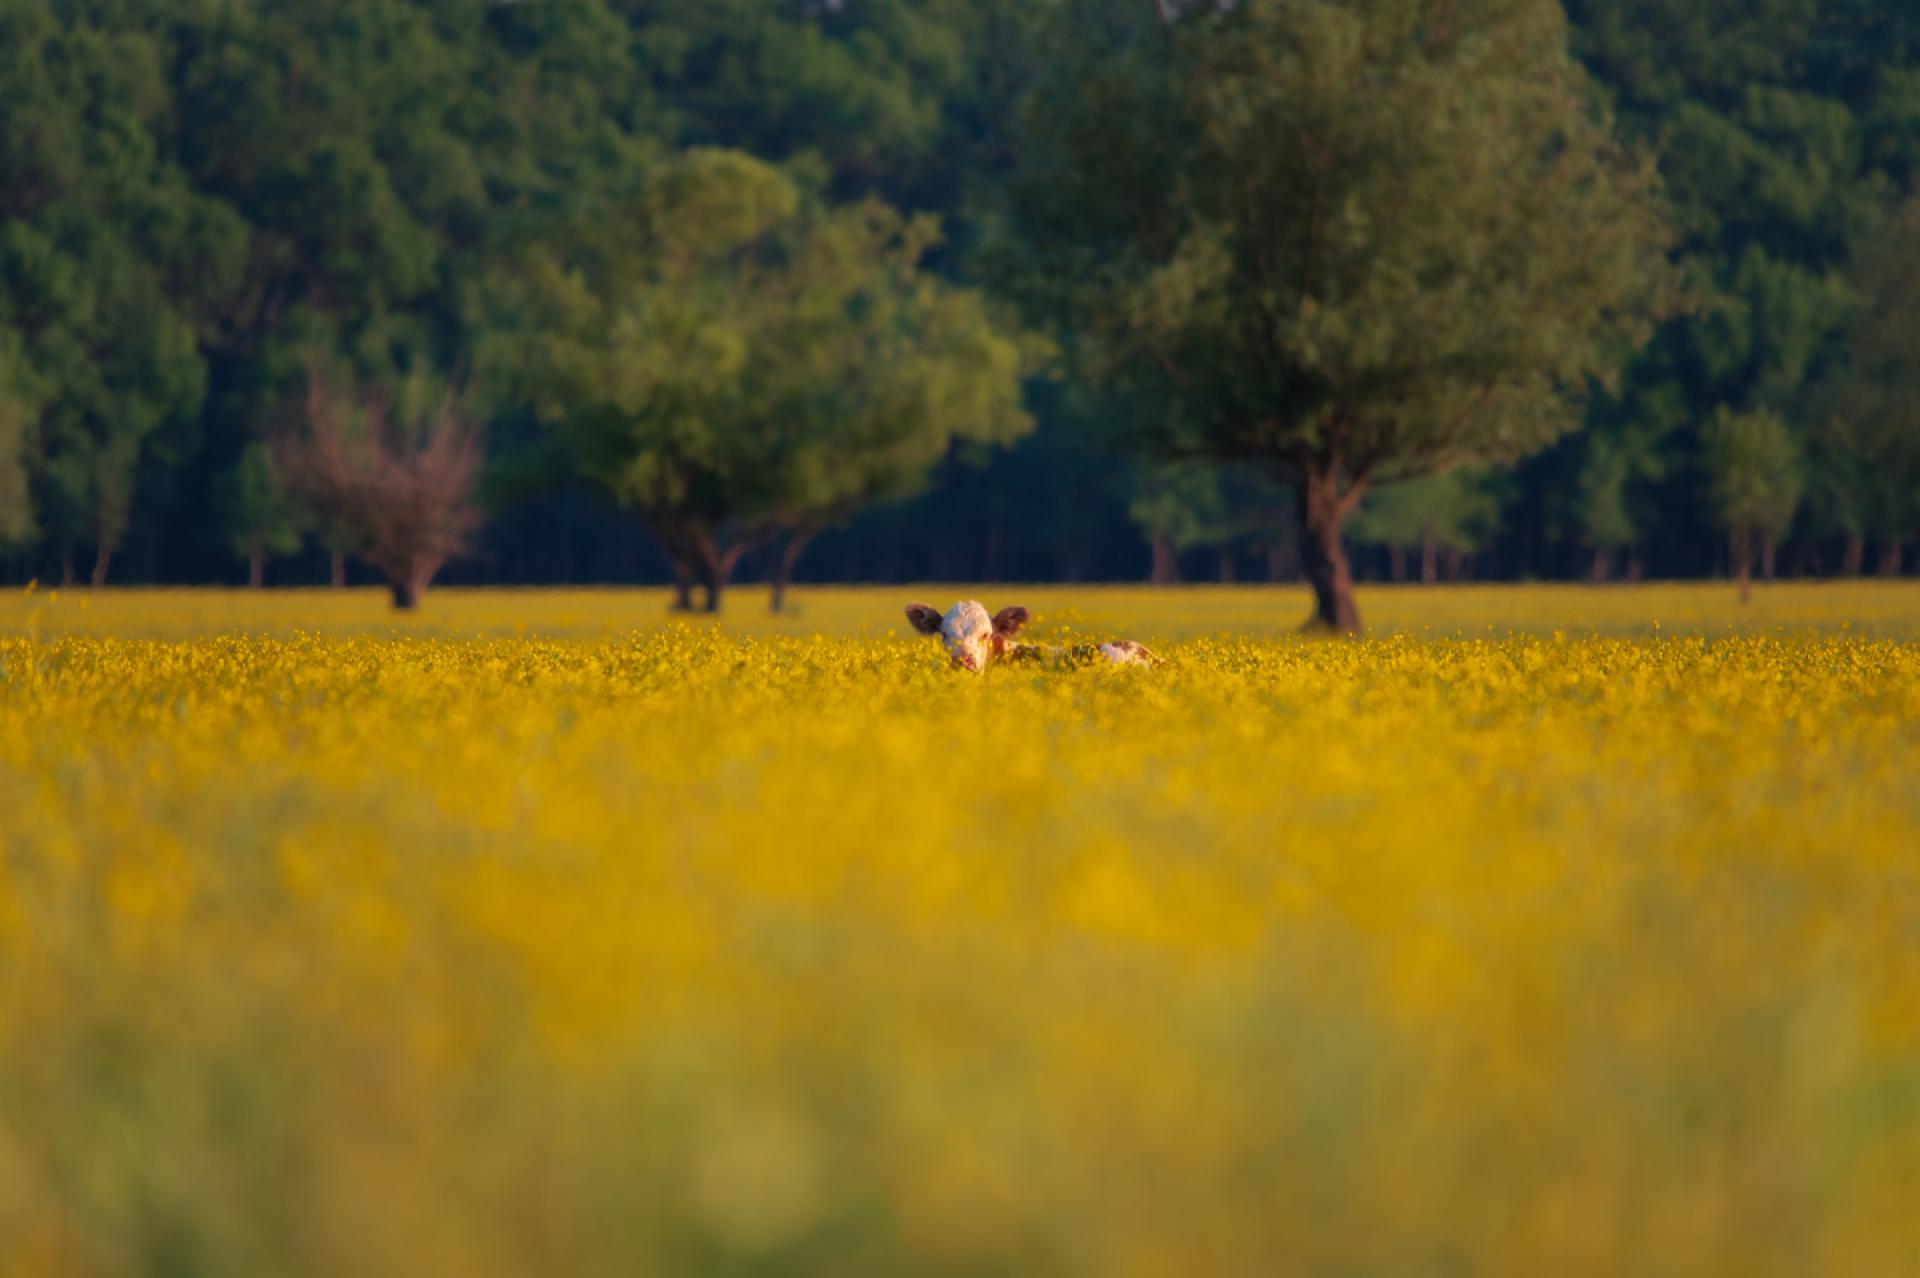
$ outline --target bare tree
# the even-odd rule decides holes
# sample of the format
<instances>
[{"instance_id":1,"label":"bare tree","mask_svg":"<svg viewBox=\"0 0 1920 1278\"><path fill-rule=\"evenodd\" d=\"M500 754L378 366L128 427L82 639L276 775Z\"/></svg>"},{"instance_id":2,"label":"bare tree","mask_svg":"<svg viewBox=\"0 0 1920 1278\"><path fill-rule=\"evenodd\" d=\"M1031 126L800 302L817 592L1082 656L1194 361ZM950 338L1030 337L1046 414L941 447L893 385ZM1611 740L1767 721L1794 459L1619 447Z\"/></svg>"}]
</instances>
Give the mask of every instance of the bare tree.
<instances>
[{"instance_id":1,"label":"bare tree","mask_svg":"<svg viewBox=\"0 0 1920 1278\"><path fill-rule=\"evenodd\" d=\"M485 454L483 434L460 414L457 392L449 391L434 414L420 422L397 420L383 395L367 391L355 402L309 367L304 428L281 437L275 449L276 468L285 487L343 533L353 552L387 578L395 609L412 609L446 560L464 551L483 517L474 495Z\"/></svg>"}]
</instances>

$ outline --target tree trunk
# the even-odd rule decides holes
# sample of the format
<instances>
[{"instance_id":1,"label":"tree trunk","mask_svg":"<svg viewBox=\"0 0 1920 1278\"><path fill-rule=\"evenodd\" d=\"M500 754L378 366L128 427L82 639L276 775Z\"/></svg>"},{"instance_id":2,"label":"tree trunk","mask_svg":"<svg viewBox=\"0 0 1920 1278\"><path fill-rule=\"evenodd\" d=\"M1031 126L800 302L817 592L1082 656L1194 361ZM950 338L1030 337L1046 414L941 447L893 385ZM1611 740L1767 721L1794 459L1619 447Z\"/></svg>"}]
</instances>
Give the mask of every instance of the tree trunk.
<instances>
[{"instance_id":1,"label":"tree trunk","mask_svg":"<svg viewBox=\"0 0 1920 1278\"><path fill-rule=\"evenodd\" d=\"M1444 568L1444 575L1449 582L1458 582L1462 575L1463 553L1456 547L1449 546L1442 549L1442 557Z\"/></svg>"},{"instance_id":2,"label":"tree trunk","mask_svg":"<svg viewBox=\"0 0 1920 1278\"><path fill-rule=\"evenodd\" d=\"M805 547L815 534L811 529L796 529L789 536L773 564L769 575L770 593L770 612L779 613L784 610L786 593L798 558Z\"/></svg>"},{"instance_id":3,"label":"tree trunk","mask_svg":"<svg viewBox=\"0 0 1920 1278\"><path fill-rule=\"evenodd\" d=\"M1396 583L1404 583L1407 578L1406 554L1401 547L1390 545L1387 549L1390 579Z\"/></svg>"},{"instance_id":4,"label":"tree trunk","mask_svg":"<svg viewBox=\"0 0 1920 1278\"><path fill-rule=\"evenodd\" d=\"M1864 570L1865 547L1865 537L1856 531L1847 534L1843 552L1841 570L1842 575L1852 577L1860 576Z\"/></svg>"},{"instance_id":5,"label":"tree trunk","mask_svg":"<svg viewBox=\"0 0 1920 1278\"><path fill-rule=\"evenodd\" d=\"M249 588L257 590L263 588L265 555L263 546L257 541L250 547L248 559Z\"/></svg>"},{"instance_id":6,"label":"tree trunk","mask_svg":"<svg viewBox=\"0 0 1920 1278\"><path fill-rule=\"evenodd\" d=\"M689 612L693 611L692 592L694 579L692 571L688 564L676 555L670 555L669 559L674 579L675 599L671 609L676 612Z\"/></svg>"},{"instance_id":7,"label":"tree trunk","mask_svg":"<svg viewBox=\"0 0 1920 1278\"><path fill-rule=\"evenodd\" d=\"M710 614L716 614L720 611L723 593L738 559L746 548L746 543L740 542L722 550L710 533L700 532L689 537L689 548L693 553L691 565L695 579L702 590L701 610Z\"/></svg>"},{"instance_id":8,"label":"tree trunk","mask_svg":"<svg viewBox=\"0 0 1920 1278\"><path fill-rule=\"evenodd\" d=\"M1611 575L1612 553L1609 548L1595 546L1592 551L1592 557L1590 567L1590 581L1596 584L1606 583Z\"/></svg>"},{"instance_id":9,"label":"tree trunk","mask_svg":"<svg viewBox=\"0 0 1920 1278\"><path fill-rule=\"evenodd\" d=\"M1218 581L1223 584L1231 584L1235 579L1235 564L1233 548L1229 545L1222 545L1219 550L1219 562Z\"/></svg>"},{"instance_id":10,"label":"tree trunk","mask_svg":"<svg viewBox=\"0 0 1920 1278\"><path fill-rule=\"evenodd\" d=\"M61 574L60 583L63 588L70 588L75 585L76 577L74 565L72 548L68 546L61 549Z\"/></svg>"},{"instance_id":11,"label":"tree trunk","mask_svg":"<svg viewBox=\"0 0 1920 1278\"><path fill-rule=\"evenodd\" d=\"M1179 582L1178 556L1171 539L1166 533L1155 531L1152 540L1152 550L1151 583L1157 585L1171 585Z\"/></svg>"},{"instance_id":12,"label":"tree trunk","mask_svg":"<svg viewBox=\"0 0 1920 1278\"><path fill-rule=\"evenodd\" d=\"M1306 628L1338 634L1356 634L1360 628L1360 618L1353 595L1351 571L1341 538L1341 524L1350 506L1361 494L1357 489L1341 494L1336 473L1307 474L1297 487L1296 502L1301 528L1300 548L1302 571L1314 593L1315 611Z\"/></svg>"},{"instance_id":13,"label":"tree trunk","mask_svg":"<svg viewBox=\"0 0 1920 1278\"><path fill-rule=\"evenodd\" d=\"M106 583L112 554L111 548L103 544L97 548L96 558L90 576L90 586L95 587L101 587Z\"/></svg>"},{"instance_id":14,"label":"tree trunk","mask_svg":"<svg viewBox=\"0 0 1920 1278\"><path fill-rule=\"evenodd\" d=\"M1738 597L1740 604L1745 605L1750 601L1752 552L1749 529L1739 528L1730 533L1730 551L1733 562L1733 568L1738 588Z\"/></svg>"},{"instance_id":15,"label":"tree trunk","mask_svg":"<svg viewBox=\"0 0 1920 1278\"><path fill-rule=\"evenodd\" d=\"M396 611L412 611L418 606L419 588L411 578L389 582L392 605Z\"/></svg>"},{"instance_id":16,"label":"tree trunk","mask_svg":"<svg viewBox=\"0 0 1920 1278\"><path fill-rule=\"evenodd\" d=\"M333 547L330 551L329 580L330 588L337 591L346 588L346 563L344 551Z\"/></svg>"},{"instance_id":17,"label":"tree trunk","mask_svg":"<svg viewBox=\"0 0 1920 1278\"><path fill-rule=\"evenodd\" d=\"M1421 563L1421 582L1428 585L1436 584L1438 573L1438 539L1431 525L1426 525L1422 527L1420 543Z\"/></svg>"},{"instance_id":18,"label":"tree trunk","mask_svg":"<svg viewBox=\"0 0 1920 1278\"><path fill-rule=\"evenodd\" d=\"M1625 574L1625 580L1630 583L1637 583L1641 581L1644 574L1644 566L1638 551L1630 548L1627 554L1627 560Z\"/></svg>"},{"instance_id":19,"label":"tree trunk","mask_svg":"<svg viewBox=\"0 0 1920 1278\"><path fill-rule=\"evenodd\" d=\"M1759 566L1762 579L1770 582L1775 579L1778 546L1776 537L1771 533L1761 533L1759 545Z\"/></svg>"},{"instance_id":20,"label":"tree trunk","mask_svg":"<svg viewBox=\"0 0 1920 1278\"><path fill-rule=\"evenodd\" d=\"M1890 578L1901 576L1903 569L1903 545L1901 537L1890 536L1882 539L1879 548L1876 566L1879 575Z\"/></svg>"}]
</instances>

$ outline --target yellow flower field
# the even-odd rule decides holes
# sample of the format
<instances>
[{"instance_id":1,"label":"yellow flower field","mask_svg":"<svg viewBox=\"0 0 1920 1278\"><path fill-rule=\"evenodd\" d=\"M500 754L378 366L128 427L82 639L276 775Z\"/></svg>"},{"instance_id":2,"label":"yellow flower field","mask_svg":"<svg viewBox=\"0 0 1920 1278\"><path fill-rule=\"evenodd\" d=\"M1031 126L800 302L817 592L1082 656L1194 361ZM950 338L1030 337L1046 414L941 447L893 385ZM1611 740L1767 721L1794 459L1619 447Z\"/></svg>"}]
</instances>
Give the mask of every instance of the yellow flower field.
<instances>
[{"instance_id":1,"label":"yellow flower field","mask_svg":"<svg viewBox=\"0 0 1920 1278\"><path fill-rule=\"evenodd\" d=\"M1139 638L1167 658L1160 669L950 671L900 617L909 598L949 605L956 589L802 591L798 614L774 620L743 590L719 623L668 621L660 592L440 592L396 622L371 592L15 592L0 615L0 1274L281 1274L1896 1275L1920 1272L1920 587L1879 584L1767 586L1741 611L1727 586L1380 589L1361 595L1375 637L1351 644L1293 637L1305 597L1293 589L983 591L985 603L1030 605L1038 635Z\"/></svg>"}]
</instances>

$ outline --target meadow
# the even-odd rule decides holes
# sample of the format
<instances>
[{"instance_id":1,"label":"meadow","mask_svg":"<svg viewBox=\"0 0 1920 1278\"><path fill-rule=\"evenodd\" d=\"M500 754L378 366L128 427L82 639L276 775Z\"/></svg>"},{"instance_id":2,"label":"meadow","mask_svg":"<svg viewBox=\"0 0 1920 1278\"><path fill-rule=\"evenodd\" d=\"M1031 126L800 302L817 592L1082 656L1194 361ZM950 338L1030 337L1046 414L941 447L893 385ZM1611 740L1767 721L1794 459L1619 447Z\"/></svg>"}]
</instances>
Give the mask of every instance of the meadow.
<instances>
[{"instance_id":1,"label":"meadow","mask_svg":"<svg viewBox=\"0 0 1920 1278\"><path fill-rule=\"evenodd\" d=\"M1039 637L1135 637L1166 658L1160 669L950 671L900 617L910 598L947 606L957 588L806 590L780 619L742 590L719 621L669 619L660 591L437 592L399 619L372 592L12 592L0 615L0 1275L279 1274L1895 1275L1920 1269L1920 586L1898 582L1764 585L1742 610L1727 586L1382 588L1361 592L1369 639L1301 639L1297 589L981 589L984 603L1029 605Z\"/></svg>"}]
</instances>

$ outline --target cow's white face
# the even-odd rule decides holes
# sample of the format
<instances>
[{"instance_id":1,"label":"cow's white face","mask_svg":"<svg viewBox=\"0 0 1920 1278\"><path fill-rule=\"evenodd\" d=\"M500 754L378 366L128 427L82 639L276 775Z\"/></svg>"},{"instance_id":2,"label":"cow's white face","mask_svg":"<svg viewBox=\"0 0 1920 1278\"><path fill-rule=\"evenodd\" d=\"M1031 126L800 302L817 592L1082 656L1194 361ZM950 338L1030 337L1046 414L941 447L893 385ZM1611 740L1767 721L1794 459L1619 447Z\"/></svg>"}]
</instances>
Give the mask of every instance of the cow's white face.
<instances>
[{"instance_id":1,"label":"cow's white face","mask_svg":"<svg viewBox=\"0 0 1920 1278\"><path fill-rule=\"evenodd\" d=\"M1004 651L1007 640L1028 622L1027 609L1011 606L991 616L979 602L970 600L957 603L943 615L926 604L910 604L905 613L915 630L924 635L937 636L955 666L978 672Z\"/></svg>"}]
</instances>

